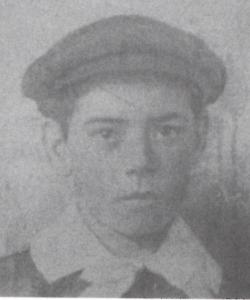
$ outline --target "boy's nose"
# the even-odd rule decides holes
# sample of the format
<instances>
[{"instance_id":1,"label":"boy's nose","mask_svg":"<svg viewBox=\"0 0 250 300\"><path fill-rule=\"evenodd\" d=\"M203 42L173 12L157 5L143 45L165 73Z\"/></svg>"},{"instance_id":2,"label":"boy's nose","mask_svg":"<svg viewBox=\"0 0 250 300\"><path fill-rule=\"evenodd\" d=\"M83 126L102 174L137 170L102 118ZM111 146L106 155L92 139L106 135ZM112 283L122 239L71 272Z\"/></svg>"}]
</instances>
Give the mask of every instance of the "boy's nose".
<instances>
[{"instance_id":1,"label":"boy's nose","mask_svg":"<svg viewBox=\"0 0 250 300\"><path fill-rule=\"evenodd\" d=\"M157 156L152 147L150 139L146 136L145 136L138 138L133 140L133 141L128 147L128 157L126 169L126 174L129 176L135 175L138 176L144 176L153 175L156 171L158 168L159 164Z\"/></svg>"}]
</instances>

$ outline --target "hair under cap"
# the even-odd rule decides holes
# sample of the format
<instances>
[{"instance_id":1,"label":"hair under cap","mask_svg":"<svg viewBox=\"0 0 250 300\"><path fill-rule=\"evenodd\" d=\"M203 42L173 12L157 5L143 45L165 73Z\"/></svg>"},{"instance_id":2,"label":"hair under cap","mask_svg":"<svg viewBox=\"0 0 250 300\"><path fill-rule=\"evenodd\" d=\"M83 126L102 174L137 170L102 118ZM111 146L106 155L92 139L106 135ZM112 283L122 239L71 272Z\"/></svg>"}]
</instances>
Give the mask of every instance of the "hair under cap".
<instances>
[{"instance_id":1,"label":"hair under cap","mask_svg":"<svg viewBox=\"0 0 250 300\"><path fill-rule=\"evenodd\" d=\"M149 17L134 15L120 15L103 19L74 31L58 42L46 53L30 65L24 75L22 83L22 88L24 96L35 100L41 109L44 103L48 104L48 99L55 99L61 93L77 83L82 84L90 79L103 75L115 76L122 74L150 73L167 76L176 79L181 79L196 86L203 95L202 100L204 105L215 102L224 89L226 78L226 72L223 62L208 47L201 39L191 34Z\"/></svg>"}]
</instances>

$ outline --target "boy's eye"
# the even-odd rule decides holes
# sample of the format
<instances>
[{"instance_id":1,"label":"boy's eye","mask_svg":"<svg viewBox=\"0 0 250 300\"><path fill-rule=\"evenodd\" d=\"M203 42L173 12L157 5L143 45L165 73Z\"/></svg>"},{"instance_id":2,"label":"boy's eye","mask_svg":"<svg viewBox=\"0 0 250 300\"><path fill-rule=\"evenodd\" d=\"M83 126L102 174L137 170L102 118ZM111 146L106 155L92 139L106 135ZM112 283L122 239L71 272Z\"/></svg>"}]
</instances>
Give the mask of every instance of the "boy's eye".
<instances>
[{"instance_id":1,"label":"boy's eye","mask_svg":"<svg viewBox=\"0 0 250 300\"><path fill-rule=\"evenodd\" d=\"M101 129L99 132L99 134L102 138L106 140L111 139L114 135L114 130L112 129Z\"/></svg>"},{"instance_id":2,"label":"boy's eye","mask_svg":"<svg viewBox=\"0 0 250 300\"><path fill-rule=\"evenodd\" d=\"M173 138L177 137L180 133L181 132L181 128L176 126L166 125L157 128L156 132L156 136L159 138Z\"/></svg>"},{"instance_id":3,"label":"boy's eye","mask_svg":"<svg viewBox=\"0 0 250 300\"><path fill-rule=\"evenodd\" d=\"M89 135L94 138L98 138L103 140L106 141L111 141L115 139L117 135L117 132L112 128L98 128L100 129L96 129L90 130Z\"/></svg>"}]
</instances>

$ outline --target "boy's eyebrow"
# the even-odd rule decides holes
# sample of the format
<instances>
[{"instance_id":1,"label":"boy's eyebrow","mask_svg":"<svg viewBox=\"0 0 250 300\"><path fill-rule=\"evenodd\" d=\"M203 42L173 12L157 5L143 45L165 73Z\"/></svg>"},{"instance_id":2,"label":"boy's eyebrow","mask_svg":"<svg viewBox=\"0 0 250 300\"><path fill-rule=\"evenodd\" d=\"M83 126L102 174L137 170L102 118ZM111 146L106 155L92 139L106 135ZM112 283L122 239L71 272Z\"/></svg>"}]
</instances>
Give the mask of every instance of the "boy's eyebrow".
<instances>
[{"instance_id":1,"label":"boy's eyebrow","mask_svg":"<svg viewBox=\"0 0 250 300\"><path fill-rule=\"evenodd\" d=\"M162 115L158 117L154 117L150 120L154 121L159 122L164 122L174 120L179 120L188 121L187 117L184 115L180 113L172 112L173 113L168 113L164 115Z\"/></svg>"},{"instance_id":2,"label":"boy's eyebrow","mask_svg":"<svg viewBox=\"0 0 250 300\"><path fill-rule=\"evenodd\" d=\"M126 120L121 118L104 117L94 117L92 118L91 118L85 122L85 126L86 125L97 123L108 123L115 124L120 123L118 124L125 123L126 123Z\"/></svg>"},{"instance_id":3,"label":"boy's eyebrow","mask_svg":"<svg viewBox=\"0 0 250 300\"><path fill-rule=\"evenodd\" d=\"M129 121L127 120L122 118L116 117L92 117L85 122L85 126L86 125L97 123L104 123L119 124L126 123ZM188 120L186 116L180 113L172 112L164 115L162 115L158 117L152 117L151 119L152 121L161 122L169 121L174 120L182 120L186 121Z\"/></svg>"}]
</instances>

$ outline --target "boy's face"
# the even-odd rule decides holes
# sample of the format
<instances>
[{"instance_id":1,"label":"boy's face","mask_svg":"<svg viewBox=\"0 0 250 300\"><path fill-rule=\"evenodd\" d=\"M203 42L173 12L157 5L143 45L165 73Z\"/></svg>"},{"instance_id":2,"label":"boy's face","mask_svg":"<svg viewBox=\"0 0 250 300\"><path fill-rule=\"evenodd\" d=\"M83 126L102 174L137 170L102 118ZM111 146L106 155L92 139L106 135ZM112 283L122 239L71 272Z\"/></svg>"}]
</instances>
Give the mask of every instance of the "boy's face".
<instances>
[{"instance_id":1,"label":"boy's face","mask_svg":"<svg viewBox=\"0 0 250 300\"><path fill-rule=\"evenodd\" d=\"M98 86L86 95L80 98L71 121L66 147L71 158L74 181L78 195L79 207L81 211L88 214L110 229L134 238L161 231L172 220L180 205L188 181L190 169L200 148L201 137L198 133L200 124L195 118L190 106L190 99L191 95L188 89L181 85L172 83L152 85L141 83L128 84L124 83L111 83Z\"/></svg>"}]
</instances>

